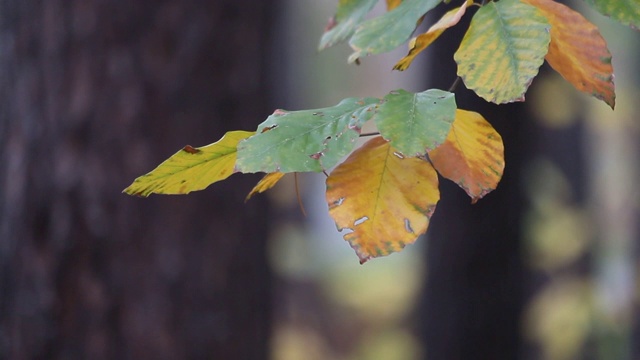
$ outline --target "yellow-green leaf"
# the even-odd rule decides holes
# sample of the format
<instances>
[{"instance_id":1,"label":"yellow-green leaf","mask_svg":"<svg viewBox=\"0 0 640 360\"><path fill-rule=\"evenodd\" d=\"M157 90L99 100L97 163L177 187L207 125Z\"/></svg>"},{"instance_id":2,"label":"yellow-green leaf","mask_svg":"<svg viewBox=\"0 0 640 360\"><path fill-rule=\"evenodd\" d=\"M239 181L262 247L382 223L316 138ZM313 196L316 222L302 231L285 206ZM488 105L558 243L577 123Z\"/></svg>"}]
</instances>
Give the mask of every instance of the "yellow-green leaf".
<instances>
[{"instance_id":1,"label":"yellow-green leaf","mask_svg":"<svg viewBox=\"0 0 640 360\"><path fill-rule=\"evenodd\" d=\"M467 88L474 90L477 94L487 100L498 104L524 100L524 95L532 80L537 75L547 53L550 40L549 30L551 26L539 10L530 5L522 3L518 0L501 0L497 2L490 2L479 9L474 16L468 29L454 58L458 65L458 74L463 80Z\"/></svg>"},{"instance_id":2,"label":"yellow-green leaf","mask_svg":"<svg viewBox=\"0 0 640 360\"><path fill-rule=\"evenodd\" d=\"M411 39L408 46L409 50L408 54L394 65L393 69L403 71L407 69L418 54L424 50L443 33L446 29L456 25L464 14L468 5L472 4L474 0L466 0L462 6L449 11L439 20L424 33Z\"/></svg>"},{"instance_id":3,"label":"yellow-green leaf","mask_svg":"<svg viewBox=\"0 0 640 360\"><path fill-rule=\"evenodd\" d=\"M336 167L327 179L327 190L326 197L330 214L335 221L339 230L348 229L353 230L344 236L363 263L373 257L383 256L401 250L405 245L414 243L418 236L425 232L439 199L438 180L437 174L431 165L423 159L405 157L391 147L389 143L380 136L372 139L351 154L345 162Z\"/></svg>"},{"instance_id":4,"label":"yellow-green leaf","mask_svg":"<svg viewBox=\"0 0 640 360\"><path fill-rule=\"evenodd\" d=\"M455 182L466 191L474 203L488 193L496 188L502 176L504 168L504 148L501 136L494 129L480 114L470 111L458 110L450 132L445 142L440 146L429 153L429 157L436 170L444 177Z\"/></svg>"},{"instance_id":5,"label":"yellow-green leaf","mask_svg":"<svg viewBox=\"0 0 640 360\"><path fill-rule=\"evenodd\" d=\"M580 14L564 5L551 0L523 0L524 2L534 6L539 9L551 24L551 41L546 59L550 65L554 69L579 90L605 101L613 110L615 106L615 88L613 80L613 68L611 62L611 55L604 40L597 27L586 19Z\"/></svg>"},{"instance_id":6,"label":"yellow-green leaf","mask_svg":"<svg viewBox=\"0 0 640 360\"><path fill-rule=\"evenodd\" d=\"M265 175L251 191L246 197L245 201L249 200L252 196L256 194L261 193L273 187L285 174L280 172L270 173Z\"/></svg>"},{"instance_id":7,"label":"yellow-green leaf","mask_svg":"<svg viewBox=\"0 0 640 360\"><path fill-rule=\"evenodd\" d=\"M625 25L627 25L637 30L640 29L640 2L637 0L586 0L586 2L603 15L609 16L613 19Z\"/></svg>"},{"instance_id":8,"label":"yellow-green leaf","mask_svg":"<svg viewBox=\"0 0 640 360\"><path fill-rule=\"evenodd\" d=\"M238 142L251 136L255 132L241 131L232 131L226 133L219 141L206 146L195 148L188 145L166 160L152 171L145 175L139 177L128 187L123 192L132 195L146 197L153 193L158 194L187 194L192 191L202 190L215 182L223 180L234 173Z\"/></svg>"}]
</instances>

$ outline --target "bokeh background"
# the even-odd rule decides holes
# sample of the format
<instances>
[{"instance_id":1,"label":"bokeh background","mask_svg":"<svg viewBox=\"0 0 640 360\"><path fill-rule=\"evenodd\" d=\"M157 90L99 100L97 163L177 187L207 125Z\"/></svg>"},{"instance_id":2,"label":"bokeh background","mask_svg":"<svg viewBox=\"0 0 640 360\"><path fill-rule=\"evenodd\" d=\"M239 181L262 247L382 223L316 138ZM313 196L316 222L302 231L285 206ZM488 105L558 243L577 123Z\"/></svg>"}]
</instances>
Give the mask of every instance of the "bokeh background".
<instances>
[{"instance_id":1,"label":"bokeh background","mask_svg":"<svg viewBox=\"0 0 640 360\"><path fill-rule=\"evenodd\" d=\"M618 97L616 111L574 89L545 65L531 87L525 104L491 106L459 86L456 92L458 106L481 112L504 137L507 165L501 187L473 206L464 192L446 180L441 180L442 197L427 234L400 253L361 264L327 214L322 173L297 176L307 217L300 212L291 174L273 189L243 203L259 175L237 175L202 192L180 197L157 196L139 200L119 193L133 180L188 143L196 147L213 142L230 129L252 130L277 107L292 110L330 106L349 96L382 96L395 89L449 88L456 75L452 57L466 25L449 30L403 74L390 69L406 50L365 58L360 66L346 64L349 48L343 45L318 53L315 45L337 2L312 0L0 0L0 359L201 359L640 359L639 297L640 181L640 117L636 114L640 97L640 34L590 11L582 2L567 3L599 26L612 51ZM442 5L431 16L444 13Z\"/></svg>"}]
</instances>

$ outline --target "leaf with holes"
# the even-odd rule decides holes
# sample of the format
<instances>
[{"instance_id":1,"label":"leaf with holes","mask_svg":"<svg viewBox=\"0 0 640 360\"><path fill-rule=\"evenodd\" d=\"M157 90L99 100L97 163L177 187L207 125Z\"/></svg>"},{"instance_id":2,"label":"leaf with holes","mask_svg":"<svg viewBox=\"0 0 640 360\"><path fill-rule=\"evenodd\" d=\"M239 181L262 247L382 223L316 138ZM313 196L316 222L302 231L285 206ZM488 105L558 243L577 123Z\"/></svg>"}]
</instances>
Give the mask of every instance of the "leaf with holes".
<instances>
[{"instance_id":1,"label":"leaf with holes","mask_svg":"<svg viewBox=\"0 0 640 360\"><path fill-rule=\"evenodd\" d=\"M457 183L472 199L473 204L496 188L502 176L504 168L504 148L501 136L494 129L480 114L471 111L457 110L455 120L445 142L428 154L431 161L436 170L444 177Z\"/></svg>"},{"instance_id":2,"label":"leaf with holes","mask_svg":"<svg viewBox=\"0 0 640 360\"><path fill-rule=\"evenodd\" d=\"M436 6L442 0L404 0L398 6L378 17L366 21L359 25L355 33L349 42L350 46L356 51L349 58L349 62L354 62L359 58L367 55L383 53L392 50L403 43L408 40L417 25L418 20L427 12Z\"/></svg>"},{"instance_id":3,"label":"leaf with holes","mask_svg":"<svg viewBox=\"0 0 640 360\"><path fill-rule=\"evenodd\" d=\"M333 166L353 149L358 138L363 124L373 116L380 99L370 98L359 99L355 98L349 98L342 101L336 106L312 110L292 111L277 110L260 125L256 134L238 144L238 157L235 168L242 173L267 172L300 172L311 171L320 172Z\"/></svg>"},{"instance_id":4,"label":"leaf with holes","mask_svg":"<svg viewBox=\"0 0 640 360\"><path fill-rule=\"evenodd\" d=\"M456 106L454 94L441 90L431 89L420 93L413 93L402 90L396 90L385 96L379 108L375 118L378 129L383 137L391 142L392 146L407 156L412 157L423 155L429 150L434 149L445 141L455 117Z\"/></svg>"},{"instance_id":5,"label":"leaf with holes","mask_svg":"<svg viewBox=\"0 0 640 360\"><path fill-rule=\"evenodd\" d=\"M133 183L122 191L130 195L146 197L153 193L158 194L187 194L192 191L202 190L214 183L225 179L234 173L238 143L242 140L252 136L255 132L239 131L232 131L227 133L217 142L206 146L195 148L188 145L166 160L151 172L135 179Z\"/></svg>"},{"instance_id":6,"label":"leaf with holes","mask_svg":"<svg viewBox=\"0 0 640 360\"><path fill-rule=\"evenodd\" d=\"M391 147L389 143L380 136L370 140L351 154L347 160L334 169L326 181L327 187L326 199L329 206L329 211L339 230L351 229L344 237L355 250L362 264L373 257L383 256L401 250L405 245L414 243L418 236L424 233L439 200L438 179L437 174L431 165L423 159L405 157Z\"/></svg>"},{"instance_id":7,"label":"leaf with holes","mask_svg":"<svg viewBox=\"0 0 640 360\"><path fill-rule=\"evenodd\" d=\"M564 5L551 0L521 0L539 9L551 24L551 39L546 59L550 65L554 69L579 90L605 101L613 110L615 106L615 88L613 80L613 68L611 62L611 55L604 40L597 27L588 21L580 14Z\"/></svg>"},{"instance_id":8,"label":"leaf with holes","mask_svg":"<svg viewBox=\"0 0 640 360\"><path fill-rule=\"evenodd\" d=\"M245 201L248 201L252 196L256 194L261 193L270 189L277 184L277 182L286 174L279 172L270 173L265 175L251 191L246 197Z\"/></svg>"},{"instance_id":9,"label":"leaf with holes","mask_svg":"<svg viewBox=\"0 0 640 360\"><path fill-rule=\"evenodd\" d=\"M449 11L439 20L424 33L412 39L409 43L409 53L394 65L393 69L403 71L407 69L418 54L427 48L434 41L447 29L457 24L465 13L467 6L474 2L471 0L466 0L462 6Z\"/></svg>"},{"instance_id":10,"label":"leaf with holes","mask_svg":"<svg viewBox=\"0 0 640 360\"><path fill-rule=\"evenodd\" d=\"M589 5L602 14L608 16L617 21L625 25L627 25L637 30L640 29L640 2L637 0L585 0Z\"/></svg>"},{"instance_id":11,"label":"leaf with holes","mask_svg":"<svg viewBox=\"0 0 640 360\"><path fill-rule=\"evenodd\" d=\"M337 9L336 13L329 21L321 38L318 49L322 50L335 45L344 41L351 37L355 31L357 25L362 22L364 17L376 4L378 0L340 0Z\"/></svg>"},{"instance_id":12,"label":"leaf with holes","mask_svg":"<svg viewBox=\"0 0 640 360\"><path fill-rule=\"evenodd\" d=\"M484 99L498 104L524 100L524 95L532 80L537 75L547 53L550 40L550 25L540 11L534 7L516 0L501 0L497 2L490 2L479 9L474 16L458 50L454 53L454 58L458 65L458 74L463 80L467 88L471 89Z\"/></svg>"}]
</instances>

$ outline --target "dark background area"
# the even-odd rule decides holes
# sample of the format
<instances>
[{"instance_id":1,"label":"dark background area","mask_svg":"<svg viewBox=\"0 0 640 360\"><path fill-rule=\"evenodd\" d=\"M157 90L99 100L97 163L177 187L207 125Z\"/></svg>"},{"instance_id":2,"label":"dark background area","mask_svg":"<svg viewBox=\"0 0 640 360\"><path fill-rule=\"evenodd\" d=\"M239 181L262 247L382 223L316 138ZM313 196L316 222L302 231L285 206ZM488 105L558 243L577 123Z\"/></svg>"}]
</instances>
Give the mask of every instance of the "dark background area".
<instances>
[{"instance_id":1,"label":"dark background area","mask_svg":"<svg viewBox=\"0 0 640 360\"><path fill-rule=\"evenodd\" d=\"M263 197L245 205L243 200L257 177L233 177L214 192L202 192L198 196L139 199L120 194L123 188L188 142L197 147L212 142L227 130L255 127L257 120L269 113L266 67L272 1L165 1L3 0L0 4L1 57L0 188L0 359L89 359L266 358L270 315L269 275L264 248L268 228L267 205Z\"/></svg>"}]
</instances>

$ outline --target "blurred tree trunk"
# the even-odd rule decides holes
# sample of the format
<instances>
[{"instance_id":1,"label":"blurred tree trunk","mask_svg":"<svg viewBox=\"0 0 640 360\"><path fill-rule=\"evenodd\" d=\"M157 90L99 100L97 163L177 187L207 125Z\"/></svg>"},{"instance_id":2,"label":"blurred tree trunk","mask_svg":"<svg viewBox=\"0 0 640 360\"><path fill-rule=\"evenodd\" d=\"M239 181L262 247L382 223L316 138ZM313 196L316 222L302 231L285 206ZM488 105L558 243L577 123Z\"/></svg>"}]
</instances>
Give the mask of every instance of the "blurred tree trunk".
<instances>
[{"instance_id":1,"label":"blurred tree trunk","mask_svg":"<svg viewBox=\"0 0 640 360\"><path fill-rule=\"evenodd\" d=\"M23 359L172 359L185 358L258 359L267 357L270 274L266 263L267 203L259 197L246 205L242 201L256 179L251 176L235 177L206 191L184 197L131 198L119 192L136 178L188 143L198 147L215 141L230 129L252 129L268 113L266 71L272 1L256 0L109 0L0 0L0 338L0 358Z\"/></svg>"},{"instance_id":2,"label":"blurred tree trunk","mask_svg":"<svg viewBox=\"0 0 640 360\"><path fill-rule=\"evenodd\" d=\"M523 305L523 266L521 256L521 221L523 209L523 194L521 190L521 174L529 139L526 135L526 129L531 120L523 104L493 105L479 98L460 82L456 90L456 100L459 108L480 112L502 136L505 146L506 169L498 188L474 205L464 191L448 180L441 181L441 199L428 232L427 268L428 278L422 300L420 322L428 359L517 359L520 344L520 318ZM430 83L434 88L448 89L455 80L456 66L453 57L471 18L467 15L461 24L447 31L430 49Z\"/></svg>"}]
</instances>

